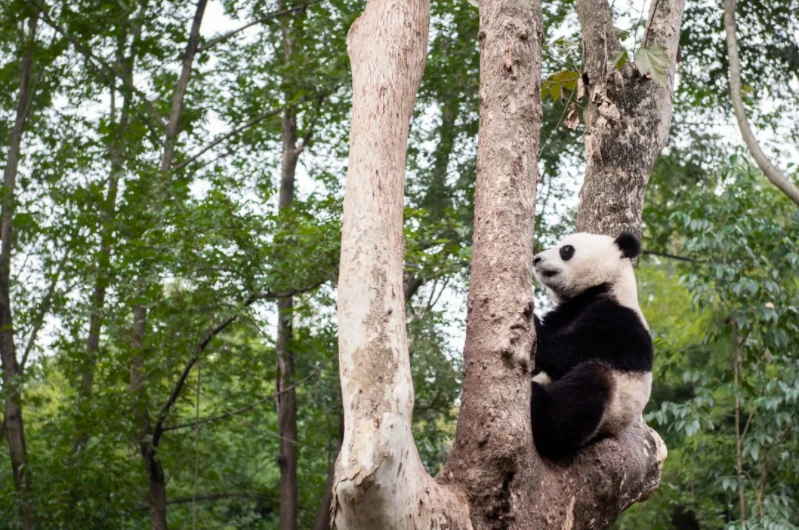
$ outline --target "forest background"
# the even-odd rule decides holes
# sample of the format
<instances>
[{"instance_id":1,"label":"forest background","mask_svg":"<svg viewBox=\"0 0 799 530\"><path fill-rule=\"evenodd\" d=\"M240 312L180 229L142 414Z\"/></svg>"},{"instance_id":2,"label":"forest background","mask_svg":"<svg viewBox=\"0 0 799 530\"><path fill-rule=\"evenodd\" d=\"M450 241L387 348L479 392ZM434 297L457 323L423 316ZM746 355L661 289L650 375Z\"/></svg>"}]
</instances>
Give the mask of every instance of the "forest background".
<instances>
[{"instance_id":1,"label":"forest background","mask_svg":"<svg viewBox=\"0 0 799 530\"><path fill-rule=\"evenodd\" d=\"M351 109L351 80L344 38L365 2L344 0L288 1L0 0L0 134L4 152L3 227L0 285L5 412L24 419L24 433L6 421L0 433L0 528L126 529L161 528L151 515L153 499L163 499L164 527L224 529L324 528L341 423L335 308L343 190ZM799 528L799 212L750 162L732 115L722 5L696 0L685 5L670 140L655 166L644 205L644 255L638 265L639 296L656 345L655 387L645 418L664 438L670 450L659 492L618 519L616 529ZM427 64L411 126L405 210L405 295L415 393L414 436L427 469L435 474L448 455L458 410L472 224L479 86L476 1L434 0ZM582 56L573 0L545 1L544 104L535 248L541 250L572 230L584 163L576 88ZM795 183L799 174L799 1L755 0L737 5L744 103L771 160ZM618 0L611 4L627 61L640 61L648 4ZM280 506L296 505L296 517L280 522ZM551 306L543 292L536 294L537 312Z\"/></svg>"}]
</instances>

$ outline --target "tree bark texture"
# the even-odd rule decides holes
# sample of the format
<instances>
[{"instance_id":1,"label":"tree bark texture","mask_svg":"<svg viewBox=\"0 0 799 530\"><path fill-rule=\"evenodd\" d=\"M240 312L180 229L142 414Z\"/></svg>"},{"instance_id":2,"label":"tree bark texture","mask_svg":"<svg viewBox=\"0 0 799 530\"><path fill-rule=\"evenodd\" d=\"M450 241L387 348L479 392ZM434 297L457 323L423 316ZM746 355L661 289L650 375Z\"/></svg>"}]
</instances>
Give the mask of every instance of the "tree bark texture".
<instances>
[{"instance_id":1,"label":"tree bark texture","mask_svg":"<svg viewBox=\"0 0 799 530\"><path fill-rule=\"evenodd\" d=\"M585 130L584 137L586 161L585 181L580 192L580 202L576 230L616 236L625 229L640 235L644 196L656 157L667 143L673 106L673 68L667 86L660 85L652 79L642 75L629 62L619 72L613 63L621 48L614 29L607 0L577 0L577 11L582 31L583 49L583 79L586 83L587 104L584 112ZM676 62L684 0L661 0L652 2L642 46L664 46L672 65Z\"/></svg>"},{"instance_id":2,"label":"tree bark texture","mask_svg":"<svg viewBox=\"0 0 799 530\"><path fill-rule=\"evenodd\" d=\"M758 166L772 183L799 206L799 188L771 162L762 149L750 126L743 101L742 92L741 67L737 39L737 27L735 13L737 0L724 0L724 20L730 72L730 94L735 116L744 141Z\"/></svg>"},{"instance_id":3,"label":"tree bark texture","mask_svg":"<svg viewBox=\"0 0 799 530\"><path fill-rule=\"evenodd\" d=\"M298 522L298 483L297 410L296 393L292 383L294 375L294 360L292 348L293 296L280 297L277 303L278 313L278 324L276 345L277 373L276 396L279 434L280 435L278 461L280 472L280 530L296 530ZM281 175L278 206L280 213L290 210L294 199L295 177L300 152L297 148L297 121L294 108L288 107L284 110L281 129L282 145ZM284 16L280 21L283 52L285 63L290 63L294 54L291 22ZM284 11L285 7L281 1L280 9Z\"/></svg>"},{"instance_id":4,"label":"tree bark texture","mask_svg":"<svg viewBox=\"0 0 799 530\"><path fill-rule=\"evenodd\" d=\"M408 122L422 69L428 19L427 3L372 0L347 39L353 69L354 111L350 142L350 161L344 209L339 304L340 365L346 428L334 482L333 512L335 528L599 529L609 527L624 509L656 490L666 449L659 437L642 423L584 449L568 461L548 462L535 452L530 424L530 399L534 341L532 279L533 238L540 122L541 46L543 35L540 2L527 0L480 0L481 101L471 285L468 304L464 386L455 442L445 467L433 483L422 467L410 431L413 396L405 335L402 275L402 219L404 167ZM592 226L624 221L597 210L583 220ZM653 40L659 30L649 29Z\"/></svg>"},{"instance_id":5,"label":"tree bark texture","mask_svg":"<svg viewBox=\"0 0 799 530\"><path fill-rule=\"evenodd\" d=\"M20 379L22 375L17 356L14 332L13 314L11 306L11 262L13 246L13 230L15 203L16 180L18 172L22 140L33 95L33 58L38 18L38 13L29 18L26 39L21 43L20 86L17 101L16 114L4 173L2 201L2 211L0 215L0 237L2 244L0 255L0 356L3 372L3 392L5 396L4 417L4 426L15 487L18 496L23 529L33 528L33 500L30 495L30 475L27 464L27 455L21 401Z\"/></svg>"},{"instance_id":6,"label":"tree bark texture","mask_svg":"<svg viewBox=\"0 0 799 530\"><path fill-rule=\"evenodd\" d=\"M347 41L353 76L353 111L348 172L344 208L338 306L340 372L346 431L337 463L332 511L337 530L376 528L470 528L467 505L451 488L440 486L425 472L411 433L413 390L406 338L403 287L403 241L402 236L404 181L409 122L425 63L429 18L429 0L370 0L360 18L352 25Z\"/></svg>"},{"instance_id":7,"label":"tree bark texture","mask_svg":"<svg viewBox=\"0 0 799 530\"><path fill-rule=\"evenodd\" d=\"M539 3L526 0L481 0L480 5L480 129L478 147L472 268L467 314L463 393L455 440L449 460L438 478L446 483L459 483L466 489L474 528L524 528L536 512L533 485L542 471L542 464L534 456L530 424L531 354L534 342L532 272L535 196L538 174L537 159L541 113L540 101L542 21Z\"/></svg>"}]
</instances>

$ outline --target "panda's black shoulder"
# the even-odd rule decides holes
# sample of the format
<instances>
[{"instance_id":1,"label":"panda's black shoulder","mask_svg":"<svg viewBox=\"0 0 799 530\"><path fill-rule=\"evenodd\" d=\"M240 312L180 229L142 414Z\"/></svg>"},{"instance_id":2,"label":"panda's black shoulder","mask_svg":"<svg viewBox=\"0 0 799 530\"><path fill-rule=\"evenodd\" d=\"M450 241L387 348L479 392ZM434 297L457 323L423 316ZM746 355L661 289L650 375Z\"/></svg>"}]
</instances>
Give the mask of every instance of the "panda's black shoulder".
<instances>
[{"instance_id":1,"label":"panda's black shoulder","mask_svg":"<svg viewBox=\"0 0 799 530\"><path fill-rule=\"evenodd\" d=\"M543 323L549 333L555 332L563 328L584 317L587 311L598 304L608 299L610 288L609 284L602 284L591 288L576 296L560 304L544 316Z\"/></svg>"},{"instance_id":2,"label":"panda's black shoulder","mask_svg":"<svg viewBox=\"0 0 799 530\"><path fill-rule=\"evenodd\" d=\"M638 314L628 307L622 305L610 296L597 301L584 309L576 324L575 340L582 340L590 343L596 356L606 361L615 369L640 372L652 370L654 353L651 335Z\"/></svg>"}]
</instances>

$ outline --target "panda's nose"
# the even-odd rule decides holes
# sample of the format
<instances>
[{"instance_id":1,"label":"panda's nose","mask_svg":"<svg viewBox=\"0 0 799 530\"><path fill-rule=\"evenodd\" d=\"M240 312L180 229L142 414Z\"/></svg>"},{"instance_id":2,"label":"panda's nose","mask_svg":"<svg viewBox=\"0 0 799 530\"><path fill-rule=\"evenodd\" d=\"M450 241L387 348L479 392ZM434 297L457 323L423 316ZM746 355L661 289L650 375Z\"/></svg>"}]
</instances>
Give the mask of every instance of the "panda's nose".
<instances>
[{"instance_id":1,"label":"panda's nose","mask_svg":"<svg viewBox=\"0 0 799 530\"><path fill-rule=\"evenodd\" d=\"M534 265L538 266L537 265L543 260L543 257L539 254L534 257Z\"/></svg>"}]
</instances>

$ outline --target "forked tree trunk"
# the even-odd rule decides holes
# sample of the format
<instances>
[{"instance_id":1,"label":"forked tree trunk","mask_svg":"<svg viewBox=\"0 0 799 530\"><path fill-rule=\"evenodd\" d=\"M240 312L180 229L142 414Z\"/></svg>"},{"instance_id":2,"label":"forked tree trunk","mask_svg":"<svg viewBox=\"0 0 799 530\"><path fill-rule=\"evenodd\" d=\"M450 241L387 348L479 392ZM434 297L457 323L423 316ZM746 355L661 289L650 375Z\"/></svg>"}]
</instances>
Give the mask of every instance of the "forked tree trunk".
<instances>
[{"instance_id":1,"label":"forked tree trunk","mask_svg":"<svg viewBox=\"0 0 799 530\"><path fill-rule=\"evenodd\" d=\"M644 194L657 156L668 140L673 104L674 69L670 69L669 82L664 86L643 76L629 62L620 72L615 69L614 60L621 48L613 24L607 0L577 0L577 11L582 31L584 79L587 76L584 143L586 154L586 174L580 197L577 230L617 236L624 228L641 235ZM652 2L642 47L663 46L672 63L676 62L684 0L662 0Z\"/></svg>"},{"instance_id":2,"label":"forked tree trunk","mask_svg":"<svg viewBox=\"0 0 799 530\"><path fill-rule=\"evenodd\" d=\"M531 273L538 143L541 118L540 98L542 25L539 0L480 0L481 99L472 272L468 308L463 397L454 446L447 464L434 482L423 470L409 429L413 400L405 338L401 264L403 184L408 122L422 67L427 24L427 3L372 0L353 28L348 41L353 71L354 99L349 172L345 198L339 302L340 366L345 415L344 441L336 471L333 505L336 528L563 529L608 528L625 508L656 490L666 449L658 435L641 423L618 435L587 447L572 461L555 464L543 459L535 452L530 424L530 396L534 338ZM596 216L602 223L612 216Z\"/></svg>"},{"instance_id":3,"label":"forked tree trunk","mask_svg":"<svg viewBox=\"0 0 799 530\"><path fill-rule=\"evenodd\" d=\"M144 365L144 349L147 319L147 308L139 302L133 308L133 329L134 351L138 350L131 364L131 389L134 401L137 405L138 425L137 434L140 451L147 475L152 530L167 530L167 501L165 476L162 463L158 454L158 439L153 437L153 431L147 403L147 386L142 369ZM160 178L148 195L154 204L153 211L160 212L166 199L163 195L168 193L168 182L173 165L176 145L184 108L184 99L187 91L196 52L199 45L201 27L207 0L197 0L196 6L187 44L183 56L180 76L175 87L169 120L166 124L164 138L164 146L160 163ZM142 271L139 282L144 286L146 271Z\"/></svg>"},{"instance_id":4,"label":"forked tree trunk","mask_svg":"<svg viewBox=\"0 0 799 530\"><path fill-rule=\"evenodd\" d=\"M20 45L23 51L20 67L20 82L14 123L4 172L2 202L2 211L0 215L0 237L2 244L0 255L0 357L2 361L4 405L3 421L15 487L18 497L23 528L27 530L33 527L33 500L30 494L30 473L28 469L20 390L22 370L18 362L15 342L13 316L11 305L11 268L16 182L19 164L22 139L33 95L33 57L38 19L38 13L28 19L28 29L26 37Z\"/></svg>"}]
</instances>

